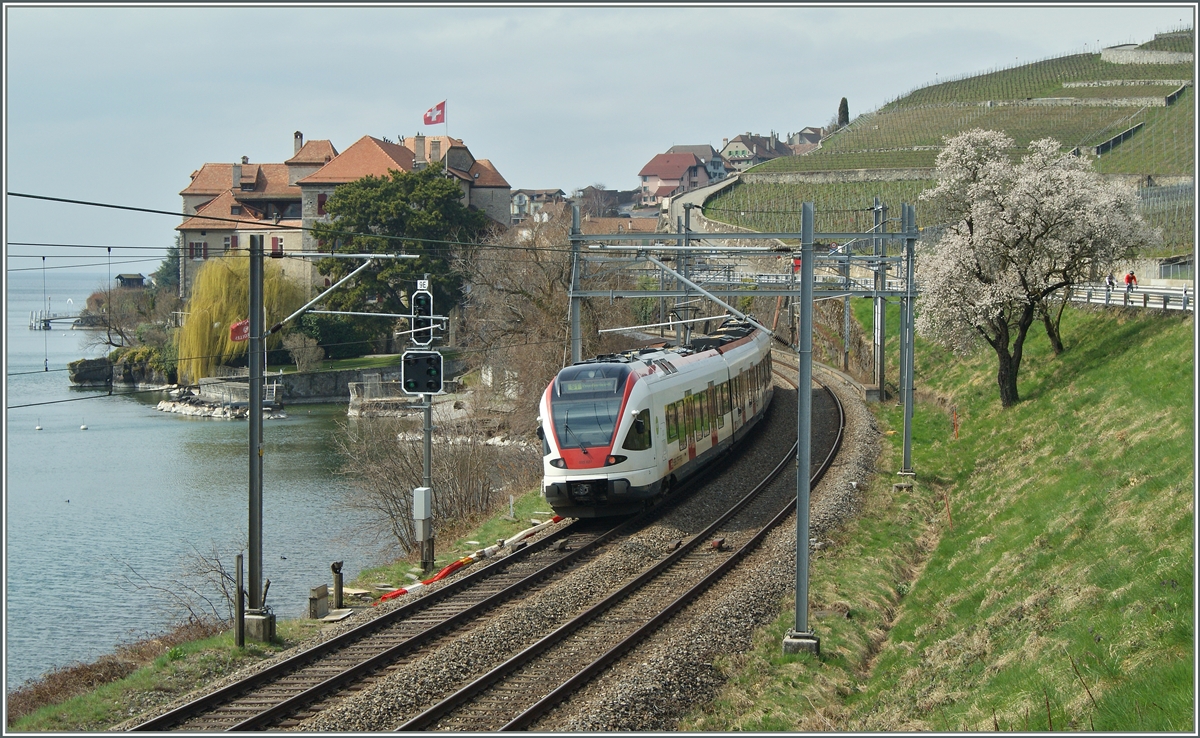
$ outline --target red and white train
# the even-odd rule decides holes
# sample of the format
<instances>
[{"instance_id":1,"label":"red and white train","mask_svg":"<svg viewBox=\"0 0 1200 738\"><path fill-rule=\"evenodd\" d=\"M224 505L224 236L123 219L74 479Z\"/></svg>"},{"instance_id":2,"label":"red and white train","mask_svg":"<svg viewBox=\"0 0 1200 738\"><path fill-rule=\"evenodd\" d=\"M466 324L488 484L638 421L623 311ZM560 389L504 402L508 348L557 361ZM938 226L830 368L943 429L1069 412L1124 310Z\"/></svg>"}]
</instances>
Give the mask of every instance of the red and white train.
<instances>
[{"instance_id":1,"label":"red and white train","mask_svg":"<svg viewBox=\"0 0 1200 738\"><path fill-rule=\"evenodd\" d=\"M544 495L556 513L565 517L596 517L636 512L734 446L762 418L772 399L770 335L741 320L726 319L718 329L684 347L648 348L584 361L561 370L545 391L540 403L539 434L543 441Z\"/></svg>"}]
</instances>

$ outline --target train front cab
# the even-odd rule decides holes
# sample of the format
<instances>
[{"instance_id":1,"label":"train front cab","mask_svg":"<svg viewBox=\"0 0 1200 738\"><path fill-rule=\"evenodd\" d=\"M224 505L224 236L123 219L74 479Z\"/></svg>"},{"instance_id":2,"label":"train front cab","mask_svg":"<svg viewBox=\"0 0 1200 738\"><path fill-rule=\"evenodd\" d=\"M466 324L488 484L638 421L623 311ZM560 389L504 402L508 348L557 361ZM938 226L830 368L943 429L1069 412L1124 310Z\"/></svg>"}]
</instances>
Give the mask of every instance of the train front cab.
<instances>
[{"instance_id":1,"label":"train front cab","mask_svg":"<svg viewBox=\"0 0 1200 738\"><path fill-rule=\"evenodd\" d=\"M644 386L636 392L639 378L628 364L597 363L572 366L562 370L547 390L544 402L543 450L547 457L545 464L544 495L557 514L573 517L628 514L642 509L644 501L658 496L661 490L661 480L655 459L653 420ZM552 447L546 436L554 438Z\"/></svg>"}]
</instances>

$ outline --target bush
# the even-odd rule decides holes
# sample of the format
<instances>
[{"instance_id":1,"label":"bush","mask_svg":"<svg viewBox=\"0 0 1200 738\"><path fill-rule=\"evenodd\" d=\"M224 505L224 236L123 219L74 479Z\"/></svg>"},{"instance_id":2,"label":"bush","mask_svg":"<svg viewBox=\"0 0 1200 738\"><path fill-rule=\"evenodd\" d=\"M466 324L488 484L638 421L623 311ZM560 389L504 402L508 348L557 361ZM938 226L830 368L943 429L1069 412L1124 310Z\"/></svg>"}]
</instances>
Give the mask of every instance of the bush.
<instances>
[{"instance_id":1,"label":"bush","mask_svg":"<svg viewBox=\"0 0 1200 738\"><path fill-rule=\"evenodd\" d=\"M375 339L383 332L387 330L386 319L362 318L343 316L306 314L301 319L301 332L317 341L318 345L324 349L326 358L335 359L359 357L372 352Z\"/></svg>"}]
</instances>

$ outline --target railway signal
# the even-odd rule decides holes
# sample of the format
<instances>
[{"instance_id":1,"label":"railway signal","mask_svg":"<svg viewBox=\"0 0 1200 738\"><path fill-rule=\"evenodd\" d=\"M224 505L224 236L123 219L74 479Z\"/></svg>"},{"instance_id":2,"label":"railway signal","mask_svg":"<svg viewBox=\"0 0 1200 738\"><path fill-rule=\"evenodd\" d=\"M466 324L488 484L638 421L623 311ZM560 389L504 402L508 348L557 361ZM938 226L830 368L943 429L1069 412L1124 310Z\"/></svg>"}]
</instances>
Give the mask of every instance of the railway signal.
<instances>
[{"instance_id":1,"label":"railway signal","mask_svg":"<svg viewBox=\"0 0 1200 738\"><path fill-rule=\"evenodd\" d=\"M417 290L412 294L411 305L413 315L411 340L416 344L426 346L432 342L433 336L433 296L428 290Z\"/></svg>"},{"instance_id":2,"label":"railway signal","mask_svg":"<svg viewBox=\"0 0 1200 738\"><path fill-rule=\"evenodd\" d=\"M443 389L443 363L441 354L435 351L406 351L402 358L402 386L405 393L410 395L429 394L440 394Z\"/></svg>"}]
</instances>

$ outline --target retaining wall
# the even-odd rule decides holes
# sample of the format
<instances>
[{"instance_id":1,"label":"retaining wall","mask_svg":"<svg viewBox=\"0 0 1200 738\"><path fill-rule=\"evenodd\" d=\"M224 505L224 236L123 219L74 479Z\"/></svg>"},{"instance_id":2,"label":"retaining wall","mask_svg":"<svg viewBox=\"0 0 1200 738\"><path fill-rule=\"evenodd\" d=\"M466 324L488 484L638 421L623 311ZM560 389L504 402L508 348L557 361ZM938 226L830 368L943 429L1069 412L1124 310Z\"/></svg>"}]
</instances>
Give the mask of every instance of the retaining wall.
<instances>
[{"instance_id":1,"label":"retaining wall","mask_svg":"<svg viewBox=\"0 0 1200 738\"><path fill-rule=\"evenodd\" d=\"M1118 64L1172 64L1191 63L1194 55L1190 52L1181 52L1142 50L1132 45L1126 45L1102 49L1101 54L1102 61Z\"/></svg>"},{"instance_id":2,"label":"retaining wall","mask_svg":"<svg viewBox=\"0 0 1200 738\"><path fill-rule=\"evenodd\" d=\"M400 378L400 357L396 356L396 365L383 367L327 371L286 373L279 375L271 374L266 379L266 383L278 383L280 388L277 400L284 404L351 403L351 383L361 383L370 381L385 382L398 382ZM200 381L201 396L207 399L222 400L227 397L235 401L245 401L248 397L248 379L228 378L212 378ZM447 357L444 361L444 377L458 376L463 370L463 362Z\"/></svg>"}]
</instances>

